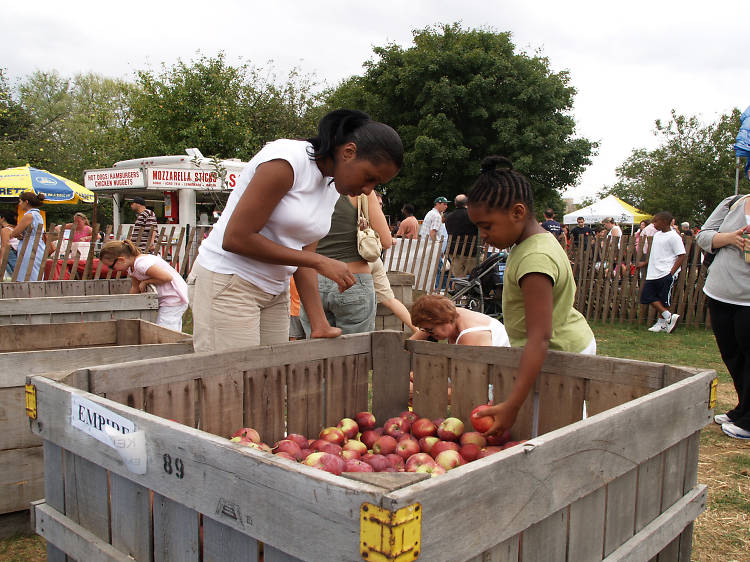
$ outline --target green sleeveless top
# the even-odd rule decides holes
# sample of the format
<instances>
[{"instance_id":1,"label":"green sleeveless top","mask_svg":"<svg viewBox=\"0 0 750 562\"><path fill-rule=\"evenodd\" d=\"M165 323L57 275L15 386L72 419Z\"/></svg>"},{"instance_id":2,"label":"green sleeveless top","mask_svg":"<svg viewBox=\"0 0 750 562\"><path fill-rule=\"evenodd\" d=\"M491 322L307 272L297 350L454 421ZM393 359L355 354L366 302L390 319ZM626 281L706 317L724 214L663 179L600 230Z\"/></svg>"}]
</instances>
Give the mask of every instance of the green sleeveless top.
<instances>
[{"instance_id":1,"label":"green sleeveless top","mask_svg":"<svg viewBox=\"0 0 750 562\"><path fill-rule=\"evenodd\" d=\"M348 196L341 194L335 205L331 220L331 226L327 235L318 242L317 253L346 263L363 261L357 250L357 208L351 204Z\"/></svg>"}]
</instances>

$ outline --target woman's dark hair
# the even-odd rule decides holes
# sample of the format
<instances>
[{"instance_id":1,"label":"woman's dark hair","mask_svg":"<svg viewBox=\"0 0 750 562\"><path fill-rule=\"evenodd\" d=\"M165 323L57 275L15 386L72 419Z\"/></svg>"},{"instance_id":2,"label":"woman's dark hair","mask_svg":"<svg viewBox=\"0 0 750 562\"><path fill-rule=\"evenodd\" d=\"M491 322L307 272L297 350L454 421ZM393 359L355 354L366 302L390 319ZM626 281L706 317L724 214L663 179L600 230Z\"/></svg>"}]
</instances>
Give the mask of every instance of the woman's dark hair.
<instances>
[{"instance_id":1,"label":"woman's dark hair","mask_svg":"<svg viewBox=\"0 0 750 562\"><path fill-rule=\"evenodd\" d=\"M415 208L413 204L409 203L405 203L402 208L403 212L408 215L412 216L416 213Z\"/></svg>"},{"instance_id":2,"label":"woman's dark hair","mask_svg":"<svg viewBox=\"0 0 750 562\"><path fill-rule=\"evenodd\" d=\"M45 195L42 193L37 194L31 191L27 191L20 194L19 197L20 200L26 201L33 207L40 207L43 203L45 199Z\"/></svg>"},{"instance_id":3,"label":"woman's dark hair","mask_svg":"<svg viewBox=\"0 0 750 562\"><path fill-rule=\"evenodd\" d=\"M13 225L17 225L17 213L12 210L1 210L0 215L5 221Z\"/></svg>"},{"instance_id":4,"label":"woman's dark hair","mask_svg":"<svg viewBox=\"0 0 750 562\"><path fill-rule=\"evenodd\" d=\"M357 110L337 109L326 114L319 123L317 136L307 139L312 145L313 150L310 156L316 161L322 160L329 157L335 159L335 148L349 142L354 142L357 147L357 157L378 163L386 161L392 162L400 169L403 164L403 144L397 132L389 126L373 120L365 113Z\"/></svg>"},{"instance_id":5,"label":"woman's dark hair","mask_svg":"<svg viewBox=\"0 0 750 562\"><path fill-rule=\"evenodd\" d=\"M528 209L533 215L533 190L530 182L524 175L514 170L510 160L502 156L491 155L487 157L481 162L480 175L468 197L469 203L482 203L491 208L507 209L517 202L522 202Z\"/></svg>"}]
</instances>

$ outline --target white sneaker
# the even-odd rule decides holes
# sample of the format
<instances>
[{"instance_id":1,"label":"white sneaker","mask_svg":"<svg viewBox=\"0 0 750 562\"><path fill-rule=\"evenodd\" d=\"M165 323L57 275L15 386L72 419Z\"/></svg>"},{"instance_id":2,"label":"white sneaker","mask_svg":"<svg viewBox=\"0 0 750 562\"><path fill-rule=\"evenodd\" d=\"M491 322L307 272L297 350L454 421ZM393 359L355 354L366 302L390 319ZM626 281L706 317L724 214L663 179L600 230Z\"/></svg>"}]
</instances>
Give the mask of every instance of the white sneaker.
<instances>
[{"instance_id":1,"label":"white sneaker","mask_svg":"<svg viewBox=\"0 0 750 562\"><path fill-rule=\"evenodd\" d=\"M714 422L719 425L721 425L726 423L730 423L733 421L725 414L719 414L714 416Z\"/></svg>"},{"instance_id":2,"label":"white sneaker","mask_svg":"<svg viewBox=\"0 0 750 562\"><path fill-rule=\"evenodd\" d=\"M663 318L659 317L654 325L648 329L648 331L655 332L660 332L667 331L668 329L667 325L667 321Z\"/></svg>"},{"instance_id":3,"label":"white sneaker","mask_svg":"<svg viewBox=\"0 0 750 562\"><path fill-rule=\"evenodd\" d=\"M722 424L722 431L727 435L733 438L745 440L750 440L750 431L743 429L736 425L730 422Z\"/></svg>"},{"instance_id":4,"label":"white sneaker","mask_svg":"<svg viewBox=\"0 0 750 562\"><path fill-rule=\"evenodd\" d=\"M677 314L673 313L668 321L666 322L667 326L667 332L670 333L674 330L677 324L677 322L680 316Z\"/></svg>"}]
</instances>

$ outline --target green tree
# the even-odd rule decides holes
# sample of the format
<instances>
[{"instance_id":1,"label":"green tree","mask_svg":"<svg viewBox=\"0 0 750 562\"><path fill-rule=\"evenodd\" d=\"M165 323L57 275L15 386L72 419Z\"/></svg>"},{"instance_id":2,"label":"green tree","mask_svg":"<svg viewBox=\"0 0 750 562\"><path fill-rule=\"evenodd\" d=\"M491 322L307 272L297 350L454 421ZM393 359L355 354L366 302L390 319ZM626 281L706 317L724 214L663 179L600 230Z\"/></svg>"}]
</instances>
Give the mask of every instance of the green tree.
<instances>
[{"instance_id":1,"label":"green tree","mask_svg":"<svg viewBox=\"0 0 750 562\"><path fill-rule=\"evenodd\" d=\"M740 125L740 110L735 108L731 113L722 115L714 122L704 125L697 117L680 115L673 110L669 122L665 124L657 119L654 133L660 140L660 144L655 150L636 149L617 170L618 180L614 185L605 189L603 195L613 194L649 213L668 210L680 221L687 221L694 225L701 225L719 202L724 198L734 193L735 181L735 155L732 148ZM747 183L743 182L744 188L747 192Z\"/></svg>"},{"instance_id":2,"label":"green tree","mask_svg":"<svg viewBox=\"0 0 750 562\"><path fill-rule=\"evenodd\" d=\"M198 147L203 154L247 160L267 142L276 138L308 135L314 131L314 124L307 115L319 99L313 92L315 84L311 78L294 70L282 81L270 70L263 70L246 63L234 67L227 63L222 52L215 57L200 56L189 64L181 61L170 67L163 65L160 73L140 70L137 74L138 90L133 98L132 105L134 134L136 140L131 157L184 153L185 148Z\"/></svg>"},{"instance_id":3,"label":"green tree","mask_svg":"<svg viewBox=\"0 0 750 562\"><path fill-rule=\"evenodd\" d=\"M365 75L346 80L328 96L327 105L360 108L397 129L405 144L405 167L388 187L392 207L397 210L403 202L412 202L426 210L436 195L454 196L469 189L476 178L482 158L492 153L510 157L516 168L533 180L538 210L545 207L562 208L559 191L576 182L596 147L595 143L575 136L575 122L571 114L575 89L570 86L568 72L552 72L547 58L517 52L509 34L483 30L463 30L457 23L414 31L413 45L406 49L394 44L374 48L376 59L367 62Z\"/></svg>"}]
</instances>

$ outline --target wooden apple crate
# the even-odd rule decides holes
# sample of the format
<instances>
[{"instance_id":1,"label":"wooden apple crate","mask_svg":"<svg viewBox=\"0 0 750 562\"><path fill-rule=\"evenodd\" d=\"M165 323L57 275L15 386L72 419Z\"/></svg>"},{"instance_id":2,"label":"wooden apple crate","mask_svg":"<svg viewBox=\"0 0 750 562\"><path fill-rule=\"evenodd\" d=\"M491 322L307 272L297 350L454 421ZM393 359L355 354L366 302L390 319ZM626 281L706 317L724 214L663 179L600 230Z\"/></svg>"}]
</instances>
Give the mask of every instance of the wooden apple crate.
<instances>
[{"instance_id":1,"label":"wooden apple crate","mask_svg":"<svg viewBox=\"0 0 750 562\"><path fill-rule=\"evenodd\" d=\"M452 385L450 413L466 420L473 405L487 401L490 384L496 397L505 395L516 375L520 349L470 347L422 342L404 342L398 332L376 332L339 338L88 368L57 381L39 376L30 376L36 416L30 426L44 441L46 499L33 508L35 530L48 540L50 561L60 559L63 552L78 560L257 560L294 560L558 561L617 560L689 560L693 521L705 507L706 487L696 483L700 429L711 420L714 371L602 357L550 352L541 374L513 429L516 437L530 441L434 478L418 481L410 474L364 474L359 479L336 476L228 442L226 436L241 426L254 426L269 444L289 431L315 436L321 428L367 407L371 392L371 408L380 422L407 409L410 367L414 372L414 410L431 418L449 412L448 388ZM129 472L114 449L71 426L71 398L78 394L131 421L146 435L147 469L143 476ZM581 420L584 401L589 417Z\"/></svg>"},{"instance_id":2,"label":"wooden apple crate","mask_svg":"<svg viewBox=\"0 0 750 562\"><path fill-rule=\"evenodd\" d=\"M27 375L45 373L53 379L85 366L124 362L136 358L141 359L188 353L192 351L192 339L189 335L173 331L142 320L117 320L100 322L0 326L0 514L29 509L29 502L44 497L42 440L31 433L24 407L24 386Z\"/></svg>"},{"instance_id":3,"label":"wooden apple crate","mask_svg":"<svg viewBox=\"0 0 750 562\"><path fill-rule=\"evenodd\" d=\"M155 292L150 291L139 294L128 294L132 283L128 277L123 279L104 279L85 281L68 281L8 282L0 283L0 325L15 324L38 324L126 319L139 319L155 322L158 311L158 300Z\"/></svg>"},{"instance_id":4,"label":"wooden apple crate","mask_svg":"<svg viewBox=\"0 0 750 562\"><path fill-rule=\"evenodd\" d=\"M413 293L414 275L409 273L397 272L388 272L387 276L395 297L399 300L410 310L413 302ZM378 303L377 308L375 326L375 330L396 330L400 331L404 330L403 324L385 305Z\"/></svg>"}]
</instances>

